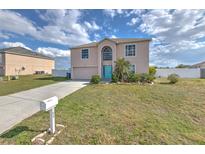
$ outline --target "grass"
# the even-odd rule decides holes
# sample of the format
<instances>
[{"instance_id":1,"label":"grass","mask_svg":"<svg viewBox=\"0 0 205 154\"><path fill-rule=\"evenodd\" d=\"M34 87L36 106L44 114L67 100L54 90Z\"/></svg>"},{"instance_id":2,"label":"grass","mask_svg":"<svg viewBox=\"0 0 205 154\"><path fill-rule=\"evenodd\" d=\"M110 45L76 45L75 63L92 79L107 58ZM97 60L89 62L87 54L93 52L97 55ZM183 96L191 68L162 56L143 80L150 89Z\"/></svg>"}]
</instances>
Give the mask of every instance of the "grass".
<instances>
[{"instance_id":1,"label":"grass","mask_svg":"<svg viewBox=\"0 0 205 154\"><path fill-rule=\"evenodd\" d=\"M53 144L205 144L205 100L205 80L201 79L185 79L181 80L176 84L168 84L168 81L164 79L160 79L153 85L120 84L122 85L110 84L90 85L62 99L56 109L56 119L57 123L64 124L66 127L60 135L54 140ZM31 144L30 140L36 135L45 130L46 130L49 125L49 114L44 112L40 112L35 115L25 120L1 136L0 137L0 144Z\"/></svg>"},{"instance_id":2,"label":"grass","mask_svg":"<svg viewBox=\"0 0 205 154\"><path fill-rule=\"evenodd\" d=\"M27 75L23 76L20 76L20 79L18 80L11 80L7 81L6 79L2 81L0 81L0 96L7 95L9 94L18 92L34 88L50 84L55 83L57 82L66 80L66 78L62 77L53 77L50 75Z\"/></svg>"}]
</instances>

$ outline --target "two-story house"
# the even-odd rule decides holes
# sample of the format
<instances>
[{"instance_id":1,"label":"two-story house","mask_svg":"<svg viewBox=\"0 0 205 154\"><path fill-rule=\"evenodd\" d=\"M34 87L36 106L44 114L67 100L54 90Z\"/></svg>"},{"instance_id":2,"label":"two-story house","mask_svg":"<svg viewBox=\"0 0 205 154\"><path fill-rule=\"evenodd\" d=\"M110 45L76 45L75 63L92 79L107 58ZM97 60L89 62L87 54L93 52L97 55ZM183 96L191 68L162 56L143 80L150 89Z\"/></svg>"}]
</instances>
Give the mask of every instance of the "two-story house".
<instances>
[{"instance_id":1,"label":"two-story house","mask_svg":"<svg viewBox=\"0 0 205 154\"><path fill-rule=\"evenodd\" d=\"M152 39L132 38L127 39L116 38L108 39L110 38L106 38L98 42L94 42L87 44L82 45L71 48L71 78L74 79L90 79L92 75L96 75L96 74L100 75L102 79L111 79L112 75L113 70L114 72L115 62L116 60L123 57L130 62L131 66L130 70L136 73L147 73L149 68L149 43Z\"/></svg>"}]
</instances>

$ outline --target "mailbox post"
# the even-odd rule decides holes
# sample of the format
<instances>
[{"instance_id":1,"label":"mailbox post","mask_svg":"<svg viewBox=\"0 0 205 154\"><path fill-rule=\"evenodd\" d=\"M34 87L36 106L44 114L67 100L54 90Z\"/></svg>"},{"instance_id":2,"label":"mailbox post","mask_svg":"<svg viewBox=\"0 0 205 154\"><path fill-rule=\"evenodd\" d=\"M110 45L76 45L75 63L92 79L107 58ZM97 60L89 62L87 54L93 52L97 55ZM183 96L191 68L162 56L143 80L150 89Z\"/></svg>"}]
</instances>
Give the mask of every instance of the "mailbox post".
<instances>
[{"instance_id":1,"label":"mailbox post","mask_svg":"<svg viewBox=\"0 0 205 154\"><path fill-rule=\"evenodd\" d=\"M49 111L50 115L50 130L48 130L52 133L55 133L55 108L58 103L58 99L57 96L55 96L48 99L44 100L40 103L40 109L44 111Z\"/></svg>"},{"instance_id":2,"label":"mailbox post","mask_svg":"<svg viewBox=\"0 0 205 154\"><path fill-rule=\"evenodd\" d=\"M50 113L50 129L51 133L55 133L55 108L53 108L49 111Z\"/></svg>"}]
</instances>

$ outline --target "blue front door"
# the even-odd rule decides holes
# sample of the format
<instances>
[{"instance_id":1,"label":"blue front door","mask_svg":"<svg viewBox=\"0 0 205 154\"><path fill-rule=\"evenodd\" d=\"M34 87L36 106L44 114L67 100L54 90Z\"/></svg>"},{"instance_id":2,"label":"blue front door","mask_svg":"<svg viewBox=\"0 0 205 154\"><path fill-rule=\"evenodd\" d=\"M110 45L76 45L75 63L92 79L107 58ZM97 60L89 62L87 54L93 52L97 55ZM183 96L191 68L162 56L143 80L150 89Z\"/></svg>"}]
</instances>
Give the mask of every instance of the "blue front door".
<instances>
[{"instance_id":1,"label":"blue front door","mask_svg":"<svg viewBox=\"0 0 205 154\"><path fill-rule=\"evenodd\" d=\"M103 78L106 79L111 79L112 77L112 66L110 65L104 65L103 68Z\"/></svg>"}]
</instances>

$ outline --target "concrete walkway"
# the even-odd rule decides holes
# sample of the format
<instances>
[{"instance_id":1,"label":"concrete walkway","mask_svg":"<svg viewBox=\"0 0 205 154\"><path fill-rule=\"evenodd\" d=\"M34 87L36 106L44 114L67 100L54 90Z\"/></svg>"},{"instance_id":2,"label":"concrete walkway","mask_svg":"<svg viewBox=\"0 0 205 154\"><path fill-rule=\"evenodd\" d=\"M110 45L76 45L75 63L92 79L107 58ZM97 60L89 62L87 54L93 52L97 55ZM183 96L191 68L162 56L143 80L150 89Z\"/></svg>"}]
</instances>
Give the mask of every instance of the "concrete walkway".
<instances>
[{"instance_id":1,"label":"concrete walkway","mask_svg":"<svg viewBox=\"0 0 205 154\"><path fill-rule=\"evenodd\" d=\"M53 96L57 96L60 99L87 85L89 83L86 81L67 81L65 82L61 82L29 90L5 96L0 96L0 134L1 134L18 123L26 118L27 118L39 111L40 111L40 101L41 101L48 98Z\"/></svg>"}]
</instances>

